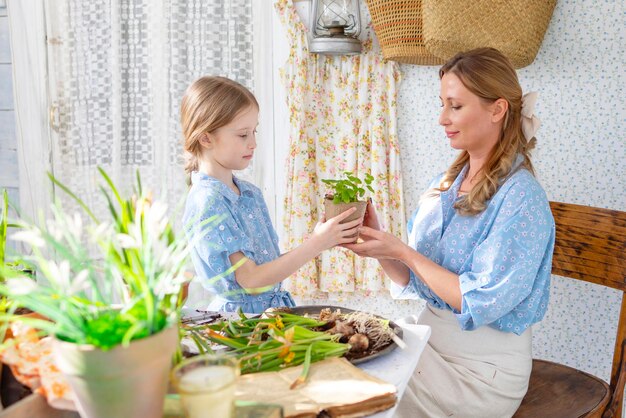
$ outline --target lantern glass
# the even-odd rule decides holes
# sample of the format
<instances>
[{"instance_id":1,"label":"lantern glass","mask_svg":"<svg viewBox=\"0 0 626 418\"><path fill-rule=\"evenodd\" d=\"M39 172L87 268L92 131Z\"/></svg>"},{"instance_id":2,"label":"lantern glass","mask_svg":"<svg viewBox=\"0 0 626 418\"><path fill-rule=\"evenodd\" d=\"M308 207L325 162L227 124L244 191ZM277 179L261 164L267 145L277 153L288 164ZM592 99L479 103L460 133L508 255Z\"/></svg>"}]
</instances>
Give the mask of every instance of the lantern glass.
<instances>
[{"instance_id":1,"label":"lantern glass","mask_svg":"<svg viewBox=\"0 0 626 418\"><path fill-rule=\"evenodd\" d=\"M358 0L312 0L318 3L316 8L315 25L314 29L317 36L325 36L344 35L354 37L358 36L360 29L360 17Z\"/></svg>"},{"instance_id":2,"label":"lantern glass","mask_svg":"<svg viewBox=\"0 0 626 418\"><path fill-rule=\"evenodd\" d=\"M333 55L351 55L361 53L361 45L358 37L360 33L360 9L359 0L312 0L311 28L310 33L309 51L313 53Z\"/></svg>"}]
</instances>

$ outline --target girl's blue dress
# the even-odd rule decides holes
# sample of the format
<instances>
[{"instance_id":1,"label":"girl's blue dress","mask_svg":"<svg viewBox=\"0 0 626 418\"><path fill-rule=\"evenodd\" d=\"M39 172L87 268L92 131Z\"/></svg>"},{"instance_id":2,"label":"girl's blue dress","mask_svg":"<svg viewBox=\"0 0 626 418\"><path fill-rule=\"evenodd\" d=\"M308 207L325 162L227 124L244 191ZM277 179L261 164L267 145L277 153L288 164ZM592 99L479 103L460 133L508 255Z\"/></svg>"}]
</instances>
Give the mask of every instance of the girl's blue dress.
<instances>
[{"instance_id":1,"label":"girl's blue dress","mask_svg":"<svg viewBox=\"0 0 626 418\"><path fill-rule=\"evenodd\" d=\"M188 236L193 246L191 257L197 274L204 287L216 295L215 299L208 305L207 310L234 312L240 307L245 313L259 313L270 307L292 307L296 305L288 291L282 291L280 283L268 288L263 288L261 293L252 294L241 287L235 279L235 273L227 271L232 267L228 256L239 251L258 265L271 261L280 256L278 237L272 225L268 210L260 189L250 183L235 177L233 179L240 192L239 196L221 181L202 173L196 172L192 174L192 184L187 197L183 221ZM213 222L207 222L211 217L215 217Z\"/></svg>"}]
</instances>

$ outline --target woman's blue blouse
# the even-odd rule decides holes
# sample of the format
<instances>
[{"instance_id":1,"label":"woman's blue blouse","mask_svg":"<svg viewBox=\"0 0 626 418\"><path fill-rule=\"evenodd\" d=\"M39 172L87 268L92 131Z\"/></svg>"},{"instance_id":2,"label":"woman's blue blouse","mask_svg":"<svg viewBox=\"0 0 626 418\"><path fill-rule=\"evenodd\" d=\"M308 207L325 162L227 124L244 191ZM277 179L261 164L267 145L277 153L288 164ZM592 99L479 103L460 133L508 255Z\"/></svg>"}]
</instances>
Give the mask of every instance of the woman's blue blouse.
<instances>
[{"instance_id":1,"label":"woman's blue blouse","mask_svg":"<svg viewBox=\"0 0 626 418\"><path fill-rule=\"evenodd\" d=\"M452 206L459 197L459 189L468 167L466 166L449 189L440 193L426 193L408 224L409 246L443 267L459 275L462 303L461 311L454 309L437 296L420 278L411 271L409 284L404 288L392 284L392 295L397 298L410 299L421 297L437 308L450 310L455 313L462 329L471 330L487 325L499 330L520 334L531 325L541 320L547 310L552 258L555 236L554 221L545 192L530 172L521 168L513 172L491 199L483 212L474 216L461 216ZM442 174L431 183L430 189L437 187Z\"/></svg>"},{"instance_id":2,"label":"woman's blue blouse","mask_svg":"<svg viewBox=\"0 0 626 418\"><path fill-rule=\"evenodd\" d=\"M272 225L268 210L260 189L250 183L235 177L233 179L240 192L240 196L222 182L203 173L195 172L192 176L192 184L187 197L183 221L189 238L193 246L191 257L196 273L204 287L217 296L208 307L209 310L235 311L240 308L247 313L258 313L270 307L296 306L289 293L281 289L281 283L277 284L261 293L250 294L236 282L234 272L228 272L232 265L228 256L239 251L258 265L269 262L280 256L278 237Z\"/></svg>"}]
</instances>

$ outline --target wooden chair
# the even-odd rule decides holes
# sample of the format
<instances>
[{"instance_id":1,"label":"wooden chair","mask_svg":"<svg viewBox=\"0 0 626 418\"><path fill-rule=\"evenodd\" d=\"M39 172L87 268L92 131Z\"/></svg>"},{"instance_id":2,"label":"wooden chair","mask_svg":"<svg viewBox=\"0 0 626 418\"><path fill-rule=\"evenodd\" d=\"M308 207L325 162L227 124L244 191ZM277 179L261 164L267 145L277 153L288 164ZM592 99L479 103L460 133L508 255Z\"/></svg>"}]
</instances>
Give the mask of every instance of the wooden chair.
<instances>
[{"instance_id":1,"label":"wooden chair","mask_svg":"<svg viewBox=\"0 0 626 418\"><path fill-rule=\"evenodd\" d=\"M556 242L552 266L552 274L582 280L616 289L622 291L622 299L614 351L610 385L601 379L570 367L543 360L533 360L533 364L528 391L514 418L561 417L621 417L626 373L625 347L626 341L626 298L623 293L626 289L626 212L562 203L550 202L556 225Z\"/></svg>"}]
</instances>

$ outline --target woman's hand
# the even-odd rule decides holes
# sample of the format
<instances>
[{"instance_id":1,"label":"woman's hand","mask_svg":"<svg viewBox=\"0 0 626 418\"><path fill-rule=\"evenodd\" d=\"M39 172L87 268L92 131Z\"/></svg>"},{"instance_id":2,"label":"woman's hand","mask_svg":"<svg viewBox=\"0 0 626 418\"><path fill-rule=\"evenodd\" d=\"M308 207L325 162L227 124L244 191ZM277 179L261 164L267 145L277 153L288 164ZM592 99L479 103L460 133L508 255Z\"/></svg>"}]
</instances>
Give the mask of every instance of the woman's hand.
<instances>
[{"instance_id":1,"label":"woman's hand","mask_svg":"<svg viewBox=\"0 0 626 418\"><path fill-rule=\"evenodd\" d=\"M371 228L371 227L364 226L359 229L361 239L364 242L351 244L344 244L343 247L347 248L354 252L358 255L364 257L369 257L379 259L389 259L400 260L402 252L408 247L399 239L389 233Z\"/></svg>"},{"instance_id":2,"label":"woman's hand","mask_svg":"<svg viewBox=\"0 0 626 418\"><path fill-rule=\"evenodd\" d=\"M414 251L400 240L393 235L386 232L364 226L360 228L360 238L364 241L360 243L346 244L342 246L348 249L363 257L369 257L377 259L387 276L396 283L401 286L406 286L409 282L410 278L409 269L405 263L404 259L410 256Z\"/></svg>"},{"instance_id":3,"label":"woman's hand","mask_svg":"<svg viewBox=\"0 0 626 418\"><path fill-rule=\"evenodd\" d=\"M318 246L320 252L338 245L353 242L362 220L359 219L344 223L339 223L355 212L356 208L353 207L332 218L327 221L323 218L318 222L311 236L311 240L315 241Z\"/></svg>"}]
</instances>

